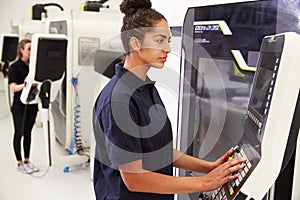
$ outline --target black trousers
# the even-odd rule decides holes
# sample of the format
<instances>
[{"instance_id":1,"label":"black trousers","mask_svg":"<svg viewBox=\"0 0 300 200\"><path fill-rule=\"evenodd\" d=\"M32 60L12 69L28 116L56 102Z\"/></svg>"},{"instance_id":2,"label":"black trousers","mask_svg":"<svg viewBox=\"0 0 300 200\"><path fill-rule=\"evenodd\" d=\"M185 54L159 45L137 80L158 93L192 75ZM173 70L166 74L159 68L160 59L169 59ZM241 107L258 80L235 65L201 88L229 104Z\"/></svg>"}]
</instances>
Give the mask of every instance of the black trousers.
<instances>
[{"instance_id":1,"label":"black trousers","mask_svg":"<svg viewBox=\"0 0 300 200\"><path fill-rule=\"evenodd\" d=\"M17 109L13 107L11 110L12 112L14 127L15 131L14 133L13 144L15 155L17 160L20 161L22 160L21 149L21 141L23 136L23 142L24 158L29 158L30 154L31 140L31 133L33 126L35 122L38 109L37 110L37 105L27 105L29 106L24 106L24 109Z\"/></svg>"}]
</instances>

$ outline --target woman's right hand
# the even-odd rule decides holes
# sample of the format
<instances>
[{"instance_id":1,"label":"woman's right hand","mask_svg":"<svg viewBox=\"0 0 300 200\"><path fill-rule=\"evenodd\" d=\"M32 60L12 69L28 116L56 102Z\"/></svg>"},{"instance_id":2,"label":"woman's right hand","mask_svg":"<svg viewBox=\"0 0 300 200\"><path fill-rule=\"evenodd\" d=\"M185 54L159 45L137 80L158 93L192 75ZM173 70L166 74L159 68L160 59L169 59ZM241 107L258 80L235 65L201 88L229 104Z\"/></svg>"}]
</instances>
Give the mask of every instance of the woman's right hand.
<instances>
[{"instance_id":1,"label":"woman's right hand","mask_svg":"<svg viewBox=\"0 0 300 200\"><path fill-rule=\"evenodd\" d=\"M235 180L240 175L238 171L244 168L245 166L246 159L242 158L238 158L225 162L211 171L209 173L202 177L204 179L203 182L206 186L203 188L206 188L206 191L211 191L216 189L220 187L226 183L232 180Z\"/></svg>"}]
</instances>

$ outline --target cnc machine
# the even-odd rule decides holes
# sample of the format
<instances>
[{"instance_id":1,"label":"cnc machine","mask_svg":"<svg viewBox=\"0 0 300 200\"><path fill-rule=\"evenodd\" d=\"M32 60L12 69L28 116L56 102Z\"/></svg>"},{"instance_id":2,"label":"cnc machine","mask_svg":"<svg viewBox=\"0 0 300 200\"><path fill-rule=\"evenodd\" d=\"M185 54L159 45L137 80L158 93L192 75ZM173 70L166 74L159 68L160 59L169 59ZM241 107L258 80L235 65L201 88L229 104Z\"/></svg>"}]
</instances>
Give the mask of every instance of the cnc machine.
<instances>
[{"instance_id":1,"label":"cnc machine","mask_svg":"<svg viewBox=\"0 0 300 200\"><path fill-rule=\"evenodd\" d=\"M265 36L288 31L298 32L298 16L295 11L299 9L299 2L292 2L275 0L269 1L229 2L225 4L220 1L198 3L188 9L185 18L183 28L182 53L183 60L181 67L181 81L179 127L179 149L191 155L208 160L214 160L220 157L229 149L242 142L244 147L248 143L261 145L262 137L250 136L244 132L244 125L247 113L248 103L250 99L253 79L257 64L262 41ZM261 152L250 146L238 152L246 154L251 161L248 167L249 175L259 162ZM178 199L198 199L200 194L190 194L188 195L178 195ZM195 176L201 176L201 174L180 171L180 175ZM239 182L240 187L244 179ZM235 189L232 196L236 196Z\"/></svg>"},{"instance_id":2,"label":"cnc machine","mask_svg":"<svg viewBox=\"0 0 300 200\"><path fill-rule=\"evenodd\" d=\"M98 93L98 85L100 80L98 74L93 70L95 53L99 49L109 49L115 51L120 51L121 43L118 37L122 20L121 15L117 10L105 8L99 12L75 12L77 11L62 12L58 15L54 16L49 19L49 32L54 33L65 34L68 38L69 43L68 48L67 65L66 77L60 90L56 100L53 104L53 112L56 136L64 148L70 150L72 143L74 133L80 131L84 142L89 148L90 142L90 138L92 131L91 119L92 107L94 100L95 93ZM81 131L77 129L80 126Z\"/></svg>"}]
</instances>

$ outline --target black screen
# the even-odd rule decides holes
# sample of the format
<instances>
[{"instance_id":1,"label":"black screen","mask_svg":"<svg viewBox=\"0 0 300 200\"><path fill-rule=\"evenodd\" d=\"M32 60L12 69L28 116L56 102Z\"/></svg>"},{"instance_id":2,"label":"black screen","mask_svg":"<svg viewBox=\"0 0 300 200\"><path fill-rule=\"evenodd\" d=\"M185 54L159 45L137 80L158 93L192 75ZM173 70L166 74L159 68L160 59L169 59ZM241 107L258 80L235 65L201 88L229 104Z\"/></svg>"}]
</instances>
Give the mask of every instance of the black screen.
<instances>
[{"instance_id":1,"label":"black screen","mask_svg":"<svg viewBox=\"0 0 300 200\"><path fill-rule=\"evenodd\" d=\"M2 55L1 61L6 62L14 61L16 59L17 53L18 42L19 38L17 37L8 36L4 36L3 40Z\"/></svg>"},{"instance_id":2,"label":"black screen","mask_svg":"<svg viewBox=\"0 0 300 200\"><path fill-rule=\"evenodd\" d=\"M265 114L264 113L265 108L267 100L267 97L270 86L271 81L273 77L274 68L276 64L276 60L277 58L276 54L272 53L263 53L261 56L260 67L257 73L257 77L254 83L251 100L250 101L250 106L254 109L261 115Z\"/></svg>"},{"instance_id":3,"label":"black screen","mask_svg":"<svg viewBox=\"0 0 300 200\"><path fill-rule=\"evenodd\" d=\"M58 80L62 77L66 67L67 41L68 40L62 39L49 39L41 38L39 39L38 48L38 54L36 65L36 69L35 80L41 82L47 79L54 81Z\"/></svg>"},{"instance_id":4,"label":"black screen","mask_svg":"<svg viewBox=\"0 0 300 200\"><path fill-rule=\"evenodd\" d=\"M205 39L205 42L201 42L201 44L206 51L214 58L219 58L232 60L231 50L239 50L248 64L249 51L258 52L262 40L265 35L276 33L277 13L277 1L246 2L221 5L206 6L195 10L195 21L205 21L207 20L212 21L217 20L215 21L223 20L228 26L232 33L232 34L227 35L222 32L220 25L214 24L210 26L202 27L205 30L201 30L196 33L195 37Z\"/></svg>"}]
</instances>

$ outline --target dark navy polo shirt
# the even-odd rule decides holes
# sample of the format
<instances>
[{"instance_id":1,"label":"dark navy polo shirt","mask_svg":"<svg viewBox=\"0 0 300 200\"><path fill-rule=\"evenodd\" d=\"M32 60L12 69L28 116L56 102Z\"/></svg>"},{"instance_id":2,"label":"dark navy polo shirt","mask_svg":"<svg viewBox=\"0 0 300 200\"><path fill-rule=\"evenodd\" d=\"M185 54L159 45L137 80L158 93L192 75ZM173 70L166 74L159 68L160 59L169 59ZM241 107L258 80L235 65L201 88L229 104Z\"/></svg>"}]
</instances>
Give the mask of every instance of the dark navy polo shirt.
<instances>
[{"instance_id":1,"label":"dark navy polo shirt","mask_svg":"<svg viewBox=\"0 0 300 200\"><path fill-rule=\"evenodd\" d=\"M118 166L124 164L138 160L142 160L143 165L143 169L167 175L172 175L173 167L173 149L171 124L167 115L162 101L154 85L155 83L148 78L145 82L118 64L116 66L116 74L104 88L101 92L96 101L93 114L93 124L96 143L96 147L94 171L94 187L97 200L173 200L174 195L146 193L130 192L127 188L121 177Z\"/></svg>"}]
</instances>

